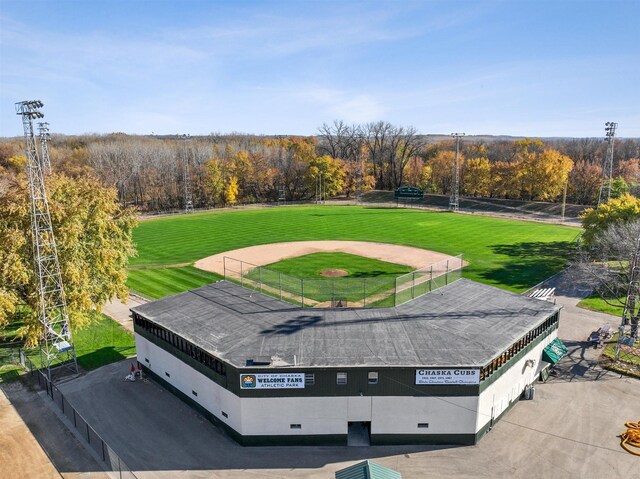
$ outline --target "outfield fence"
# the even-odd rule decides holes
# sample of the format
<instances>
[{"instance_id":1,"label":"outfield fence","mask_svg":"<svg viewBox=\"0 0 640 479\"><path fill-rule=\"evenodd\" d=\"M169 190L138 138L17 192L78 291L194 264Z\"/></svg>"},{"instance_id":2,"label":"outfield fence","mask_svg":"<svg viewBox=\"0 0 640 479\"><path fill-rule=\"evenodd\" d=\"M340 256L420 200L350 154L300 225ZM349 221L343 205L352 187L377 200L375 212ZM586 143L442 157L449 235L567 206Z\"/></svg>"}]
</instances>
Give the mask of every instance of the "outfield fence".
<instances>
[{"instance_id":1,"label":"outfield fence","mask_svg":"<svg viewBox=\"0 0 640 479\"><path fill-rule=\"evenodd\" d=\"M239 284L246 288L266 294L302 307L328 308L343 307L383 307L396 306L446 285L461 278L464 263L462 254L397 277L374 277L354 278L348 277L300 278L230 257L223 257L225 280Z\"/></svg>"},{"instance_id":2,"label":"outfield fence","mask_svg":"<svg viewBox=\"0 0 640 479\"><path fill-rule=\"evenodd\" d=\"M19 361L23 368L27 370L31 376L35 378L38 384L60 411L68 420L86 445L94 451L100 459L111 477L121 479L137 479L137 477L126 464L101 437L82 415L70 404L68 400L56 386L48 378L41 370L37 368L27 356L24 350L19 349Z\"/></svg>"}]
</instances>

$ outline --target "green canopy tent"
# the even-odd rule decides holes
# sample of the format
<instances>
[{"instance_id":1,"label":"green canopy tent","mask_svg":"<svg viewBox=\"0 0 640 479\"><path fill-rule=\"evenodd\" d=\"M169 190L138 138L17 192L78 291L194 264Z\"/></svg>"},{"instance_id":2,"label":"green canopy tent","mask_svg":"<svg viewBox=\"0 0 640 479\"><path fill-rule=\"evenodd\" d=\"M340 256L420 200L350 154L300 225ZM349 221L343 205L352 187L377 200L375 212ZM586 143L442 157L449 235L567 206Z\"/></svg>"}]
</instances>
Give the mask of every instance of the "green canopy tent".
<instances>
[{"instance_id":1,"label":"green canopy tent","mask_svg":"<svg viewBox=\"0 0 640 479\"><path fill-rule=\"evenodd\" d=\"M555 365L558 361L568 353L568 349L562 342L560 339L556 338L549 345L545 347L542 353L542 360L551 364L551 365Z\"/></svg>"},{"instance_id":2,"label":"green canopy tent","mask_svg":"<svg viewBox=\"0 0 640 479\"><path fill-rule=\"evenodd\" d=\"M338 471L335 474L335 479L402 479L400 473L374 463L367 460Z\"/></svg>"}]
</instances>

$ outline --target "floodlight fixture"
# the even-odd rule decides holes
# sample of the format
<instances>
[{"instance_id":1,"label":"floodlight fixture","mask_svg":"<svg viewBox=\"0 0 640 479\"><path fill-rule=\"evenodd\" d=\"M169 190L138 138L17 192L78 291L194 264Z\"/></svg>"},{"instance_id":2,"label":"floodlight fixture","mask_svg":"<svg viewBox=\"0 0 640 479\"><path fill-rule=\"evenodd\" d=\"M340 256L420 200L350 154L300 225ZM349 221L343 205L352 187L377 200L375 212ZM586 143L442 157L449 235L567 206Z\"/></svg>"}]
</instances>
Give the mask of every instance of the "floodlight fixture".
<instances>
[{"instance_id":1,"label":"floodlight fixture","mask_svg":"<svg viewBox=\"0 0 640 479\"><path fill-rule=\"evenodd\" d=\"M616 127L619 125L615 122L605 122L605 132L606 136L605 141L609 144L607 150L606 156L603 167L603 178L598 200L598 209L602 203L603 204L610 200L611 194L613 171L614 149Z\"/></svg>"}]
</instances>

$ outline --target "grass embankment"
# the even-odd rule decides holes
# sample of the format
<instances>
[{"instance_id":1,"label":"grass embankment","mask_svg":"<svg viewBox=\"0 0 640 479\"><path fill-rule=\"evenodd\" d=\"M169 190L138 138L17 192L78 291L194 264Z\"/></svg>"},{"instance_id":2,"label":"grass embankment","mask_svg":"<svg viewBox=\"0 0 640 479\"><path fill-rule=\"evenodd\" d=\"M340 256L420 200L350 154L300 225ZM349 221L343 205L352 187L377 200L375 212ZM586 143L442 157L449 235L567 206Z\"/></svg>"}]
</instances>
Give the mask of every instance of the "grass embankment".
<instances>
[{"instance_id":1,"label":"grass embankment","mask_svg":"<svg viewBox=\"0 0 640 479\"><path fill-rule=\"evenodd\" d=\"M215 212L145 220L133 232L139 255L132 258L128 284L134 291L155 298L183 291L219 279L218 275L203 272L190 266L184 266L204 257L230 250L260 244L291 241L322 240L347 240L381 242L419 247L452 255L464 254L464 259L471 264L464 269L464 277L512 291L521 292L559 271L565 264L580 230L564 226L440 212L343 206L314 206L310 207L283 207L251 210Z\"/></svg>"},{"instance_id":2,"label":"grass embankment","mask_svg":"<svg viewBox=\"0 0 640 479\"><path fill-rule=\"evenodd\" d=\"M81 329L73 331L73 336L78 364L85 369L92 369L135 355L135 345L133 335L119 324L108 317L101 314L95 316L90 324ZM11 354L17 354L17 348L21 347L22 343L15 335L21 323L13 323L10 328L1 333L0 342L6 346L0 348L0 382L13 379L22 373L22 369L14 363L18 359L11 357ZM40 364L39 349L27 350L27 355L36 366Z\"/></svg>"}]
</instances>

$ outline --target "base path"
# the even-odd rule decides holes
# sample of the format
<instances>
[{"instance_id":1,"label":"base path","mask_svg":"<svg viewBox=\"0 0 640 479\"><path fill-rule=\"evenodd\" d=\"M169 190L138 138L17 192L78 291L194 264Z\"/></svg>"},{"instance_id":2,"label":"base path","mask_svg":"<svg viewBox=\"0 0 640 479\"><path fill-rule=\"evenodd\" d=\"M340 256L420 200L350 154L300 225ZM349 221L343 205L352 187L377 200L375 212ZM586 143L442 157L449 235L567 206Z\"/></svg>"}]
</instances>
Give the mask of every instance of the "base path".
<instances>
[{"instance_id":1,"label":"base path","mask_svg":"<svg viewBox=\"0 0 640 479\"><path fill-rule=\"evenodd\" d=\"M383 243L355 241L344 241L330 240L328 241L309 241L274 243L270 244L253 246L229 251L204 258L195 262L195 267L207 271L224 275L224 256L259 266L274 263L284 259L297 257L318 252L341 252L409 266L418 269L440 261L455 258L445 254L419 248Z\"/></svg>"}]
</instances>

